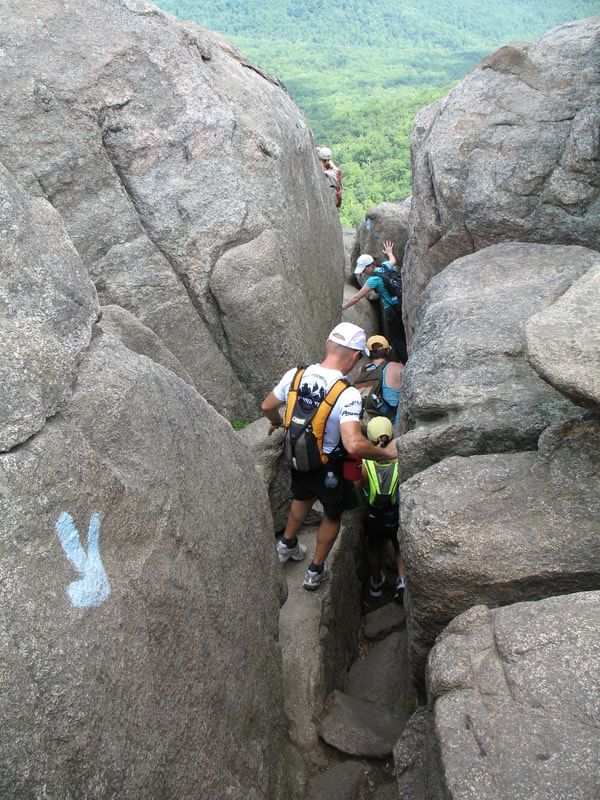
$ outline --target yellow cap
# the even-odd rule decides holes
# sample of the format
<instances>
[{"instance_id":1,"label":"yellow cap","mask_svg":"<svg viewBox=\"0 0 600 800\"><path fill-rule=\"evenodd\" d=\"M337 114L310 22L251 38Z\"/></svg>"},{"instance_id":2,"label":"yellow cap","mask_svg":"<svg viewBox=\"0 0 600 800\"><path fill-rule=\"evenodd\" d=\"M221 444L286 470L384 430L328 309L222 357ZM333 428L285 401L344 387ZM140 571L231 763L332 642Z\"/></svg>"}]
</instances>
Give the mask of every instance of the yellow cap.
<instances>
[{"instance_id":1,"label":"yellow cap","mask_svg":"<svg viewBox=\"0 0 600 800\"><path fill-rule=\"evenodd\" d=\"M390 441L393 437L393 427L391 422L387 417L379 416L371 419L367 426L367 435L370 441L374 444L379 444L379 437L386 436Z\"/></svg>"},{"instance_id":2,"label":"yellow cap","mask_svg":"<svg viewBox=\"0 0 600 800\"><path fill-rule=\"evenodd\" d=\"M376 350L380 349L385 350L390 349L390 345L388 341L384 336L380 335L373 335L368 339L366 343L366 347L369 352L370 357L375 353L370 352L374 349Z\"/></svg>"}]
</instances>

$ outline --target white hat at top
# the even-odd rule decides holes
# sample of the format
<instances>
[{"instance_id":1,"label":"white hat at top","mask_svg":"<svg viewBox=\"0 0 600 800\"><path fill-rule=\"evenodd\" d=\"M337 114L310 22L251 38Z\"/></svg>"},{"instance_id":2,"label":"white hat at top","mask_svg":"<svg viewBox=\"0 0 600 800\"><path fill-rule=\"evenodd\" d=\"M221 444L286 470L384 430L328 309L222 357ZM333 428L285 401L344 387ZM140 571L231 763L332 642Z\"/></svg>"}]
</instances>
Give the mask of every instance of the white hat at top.
<instances>
[{"instance_id":1,"label":"white hat at top","mask_svg":"<svg viewBox=\"0 0 600 800\"><path fill-rule=\"evenodd\" d=\"M358 326L348 322L343 322L335 326L328 336L328 340L347 348L364 352L368 355L366 348L366 335L364 330Z\"/></svg>"},{"instance_id":2,"label":"white hat at top","mask_svg":"<svg viewBox=\"0 0 600 800\"><path fill-rule=\"evenodd\" d=\"M359 275L371 264L374 263L373 257L368 254L361 254L357 260L354 272L354 274Z\"/></svg>"}]
</instances>

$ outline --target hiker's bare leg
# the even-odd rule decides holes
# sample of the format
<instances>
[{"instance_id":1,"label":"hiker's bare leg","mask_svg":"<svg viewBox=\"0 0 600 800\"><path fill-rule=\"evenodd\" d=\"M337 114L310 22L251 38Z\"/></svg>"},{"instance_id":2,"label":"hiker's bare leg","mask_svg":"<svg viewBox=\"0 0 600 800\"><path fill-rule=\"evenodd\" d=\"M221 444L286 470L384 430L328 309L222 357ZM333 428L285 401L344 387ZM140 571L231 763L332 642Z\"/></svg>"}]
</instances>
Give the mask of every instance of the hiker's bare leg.
<instances>
[{"instance_id":1,"label":"hiker's bare leg","mask_svg":"<svg viewBox=\"0 0 600 800\"><path fill-rule=\"evenodd\" d=\"M313 558L313 563L318 566L324 562L332 547L336 539L340 529L341 519L333 520L324 515L317 532L315 552Z\"/></svg>"},{"instance_id":2,"label":"hiker's bare leg","mask_svg":"<svg viewBox=\"0 0 600 800\"><path fill-rule=\"evenodd\" d=\"M289 541L294 539L304 523L315 501L314 499L308 500L298 500L294 499L292 501L283 538Z\"/></svg>"}]
</instances>

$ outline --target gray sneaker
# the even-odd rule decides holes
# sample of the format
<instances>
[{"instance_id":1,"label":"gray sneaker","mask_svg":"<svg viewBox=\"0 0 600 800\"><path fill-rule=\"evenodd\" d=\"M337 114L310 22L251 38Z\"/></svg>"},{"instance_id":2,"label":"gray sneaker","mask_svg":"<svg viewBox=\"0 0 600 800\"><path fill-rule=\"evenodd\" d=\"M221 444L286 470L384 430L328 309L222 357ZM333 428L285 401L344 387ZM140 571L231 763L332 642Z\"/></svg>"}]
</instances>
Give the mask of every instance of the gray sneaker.
<instances>
[{"instance_id":1,"label":"gray sneaker","mask_svg":"<svg viewBox=\"0 0 600 800\"><path fill-rule=\"evenodd\" d=\"M399 603L403 603L403 599L404 591L406 587L404 578L398 577L395 583L395 588L394 601Z\"/></svg>"},{"instance_id":2,"label":"gray sneaker","mask_svg":"<svg viewBox=\"0 0 600 800\"><path fill-rule=\"evenodd\" d=\"M371 576L369 579L369 592L370 596L377 598L382 596L382 590L385 583L385 579L384 575L381 571L378 577L375 581Z\"/></svg>"},{"instance_id":3,"label":"gray sneaker","mask_svg":"<svg viewBox=\"0 0 600 800\"><path fill-rule=\"evenodd\" d=\"M307 547L299 542L294 548L288 548L283 539L280 539L277 543L276 549L280 561L285 562L290 559L294 561L300 561L304 559L307 551Z\"/></svg>"},{"instance_id":4,"label":"gray sneaker","mask_svg":"<svg viewBox=\"0 0 600 800\"><path fill-rule=\"evenodd\" d=\"M327 564L324 562L322 571L319 573L308 569L303 580L303 586L306 590L313 591L317 590L322 582L328 577L328 571Z\"/></svg>"}]
</instances>

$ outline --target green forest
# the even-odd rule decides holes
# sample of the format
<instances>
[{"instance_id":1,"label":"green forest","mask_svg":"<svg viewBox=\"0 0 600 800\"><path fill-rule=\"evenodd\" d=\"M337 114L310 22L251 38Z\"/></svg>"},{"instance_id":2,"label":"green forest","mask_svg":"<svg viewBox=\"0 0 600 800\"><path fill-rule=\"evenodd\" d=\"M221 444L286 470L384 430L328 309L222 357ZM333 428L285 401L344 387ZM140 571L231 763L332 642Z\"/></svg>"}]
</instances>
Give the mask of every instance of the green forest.
<instances>
[{"instance_id":1,"label":"green forest","mask_svg":"<svg viewBox=\"0 0 600 800\"><path fill-rule=\"evenodd\" d=\"M334 160L344 173L344 196L339 218L346 228L360 224L367 209L379 202L404 198L411 193L410 156L410 130L416 111L442 96L486 55L512 40L537 40L544 32L564 22L600 14L600 0L450 0L249 0L154 0L161 9L226 35L244 54L283 82L307 117L317 144L331 147Z\"/></svg>"}]
</instances>

